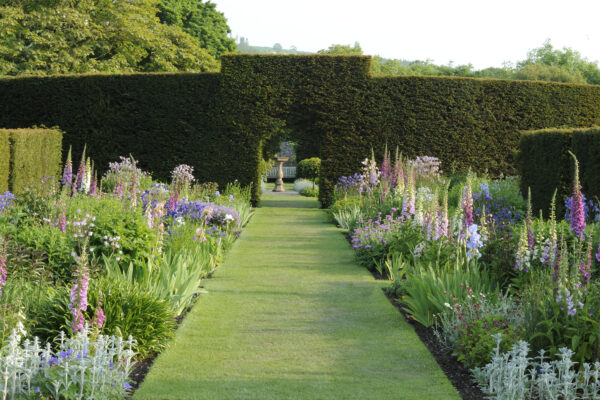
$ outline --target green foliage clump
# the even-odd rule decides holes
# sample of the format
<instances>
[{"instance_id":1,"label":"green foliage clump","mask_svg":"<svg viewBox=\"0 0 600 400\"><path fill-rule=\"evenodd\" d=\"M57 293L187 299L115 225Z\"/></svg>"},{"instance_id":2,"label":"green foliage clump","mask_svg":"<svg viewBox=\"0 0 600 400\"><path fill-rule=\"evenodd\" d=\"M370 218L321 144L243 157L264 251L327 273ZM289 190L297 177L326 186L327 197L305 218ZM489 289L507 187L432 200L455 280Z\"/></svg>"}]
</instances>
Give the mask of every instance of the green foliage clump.
<instances>
[{"instance_id":1,"label":"green foliage clump","mask_svg":"<svg viewBox=\"0 0 600 400\"><path fill-rule=\"evenodd\" d=\"M116 253L126 265L131 261L141 262L157 252L159 247L159 233L154 229L149 228L140 208L124 207L122 201L115 197L105 196L98 198L86 196L76 196L68 203L67 214L69 220L82 217L86 214L95 219L93 223L94 227L89 229L94 233L90 238L90 246L95 249L94 256L99 258L102 254L108 256ZM118 238L118 249L111 245L111 238Z\"/></svg>"},{"instance_id":2,"label":"green foliage clump","mask_svg":"<svg viewBox=\"0 0 600 400\"><path fill-rule=\"evenodd\" d=\"M473 322L460 330L458 339L454 353L458 360L470 368L483 366L490 362L494 350L497 344L496 340L490 335L497 334L502 334L502 339L500 343L500 351L505 352L509 350L522 339L523 330L510 324L502 317L493 315L489 315Z\"/></svg>"},{"instance_id":3,"label":"green foliage clump","mask_svg":"<svg viewBox=\"0 0 600 400\"><path fill-rule=\"evenodd\" d=\"M16 194L22 192L28 187L34 188L40 186L41 179L45 176L60 176L62 138L63 134L59 129L34 129L20 129L0 130L0 153L7 157L0 160L0 189L3 185L3 178L8 180L8 190Z\"/></svg>"},{"instance_id":4,"label":"green foliage clump","mask_svg":"<svg viewBox=\"0 0 600 400\"><path fill-rule=\"evenodd\" d=\"M86 321L91 321L99 301L102 301L102 308L106 317L105 324L101 333L109 335L133 336L137 343L138 357L143 358L158 353L165 348L175 329L175 316L167 302L160 300L145 292L141 288L124 281L118 280L99 279L91 281L88 297L89 306L85 314ZM36 307L31 309L28 317L36 321L36 325L31 331L32 336L37 336L44 342L52 342L59 337L61 331L71 332L73 315L70 309L70 290L65 287L52 288L47 286L48 294Z\"/></svg>"},{"instance_id":5,"label":"green foliage clump","mask_svg":"<svg viewBox=\"0 0 600 400\"><path fill-rule=\"evenodd\" d=\"M305 188L300 191L300 195L308 197L318 197L318 192L319 194L318 188L314 189L309 187L310 188Z\"/></svg>"}]
</instances>

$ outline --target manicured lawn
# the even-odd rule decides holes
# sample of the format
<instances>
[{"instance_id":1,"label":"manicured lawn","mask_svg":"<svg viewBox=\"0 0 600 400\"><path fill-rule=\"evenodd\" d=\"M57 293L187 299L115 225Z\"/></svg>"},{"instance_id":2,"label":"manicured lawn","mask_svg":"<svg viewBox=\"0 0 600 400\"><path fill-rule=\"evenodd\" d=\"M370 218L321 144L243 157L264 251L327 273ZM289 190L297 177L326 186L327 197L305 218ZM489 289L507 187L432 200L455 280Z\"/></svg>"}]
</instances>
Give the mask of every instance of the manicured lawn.
<instances>
[{"instance_id":1,"label":"manicured lawn","mask_svg":"<svg viewBox=\"0 0 600 400\"><path fill-rule=\"evenodd\" d=\"M205 285L209 293L202 295L179 329L170 349L159 356L134 399L452 399L459 399L457 393L412 329L385 297L381 289L385 283L375 281L367 271L354 263L350 247L338 230L327 222L325 212L317 209L318 203L313 199L303 197L265 195L260 209L230 252L225 263Z\"/></svg>"}]
</instances>

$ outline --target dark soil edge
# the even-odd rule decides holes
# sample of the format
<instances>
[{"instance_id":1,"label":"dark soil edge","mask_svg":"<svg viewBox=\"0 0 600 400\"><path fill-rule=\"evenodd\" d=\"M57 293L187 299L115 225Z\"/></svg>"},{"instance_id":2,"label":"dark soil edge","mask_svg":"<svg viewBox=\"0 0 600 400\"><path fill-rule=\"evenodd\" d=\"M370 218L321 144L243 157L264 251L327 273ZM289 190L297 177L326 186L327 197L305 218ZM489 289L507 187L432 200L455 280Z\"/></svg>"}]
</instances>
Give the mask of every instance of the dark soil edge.
<instances>
[{"instance_id":1,"label":"dark soil edge","mask_svg":"<svg viewBox=\"0 0 600 400\"><path fill-rule=\"evenodd\" d=\"M132 370L129 375L130 383L131 387L128 398L131 398L135 392L143 382L155 360L159 354L154 354L144 359L136 361L134 366ZM193 299L189 307L180 315L175 318L176 324L175 329L175 333L179 327L187 314L192 308L199 294L196 294ZM202 285L200 288L203 289ZM212 273L208 276L212 275Z\"/></svg>"},{"instance_id":2,"label":"dark soil edge","mask_svg":"<svg viewBox=\"0 0 600 400\"><path fill-rule=\"evenodd\" d=\"M383 288L382 290L388 299L397 309L408 323L413 326L416 333L432 355L446 376L458 392L463 400L482 400L486 399L485 395L475 382L469 369L456 359L439 341L435 335L433 329L425 327L411 318L404 308L404 304L392 296ZM368 270L376 280L387 280L387 278L373 270ZM350 233L342 233L347 241L352 245Z\"/></svg>"},{"instance_id":3,"label":"dark soil edge","mask_svg":"<svg viewBox=\"0 0 600 400\"><path fill-rule=\"evenodd\" d=\"M412 325L419 338L428 349L444 373L459 393L463 400L482 400L486 398L484 394L474 381L471 372L450 353L439 341L435 335L432 328L427 328L414 320L410 316L404 309L404 305L383 290L389 300L398 310L403 316L408 323Z\"/></svg>"}]
</instances>

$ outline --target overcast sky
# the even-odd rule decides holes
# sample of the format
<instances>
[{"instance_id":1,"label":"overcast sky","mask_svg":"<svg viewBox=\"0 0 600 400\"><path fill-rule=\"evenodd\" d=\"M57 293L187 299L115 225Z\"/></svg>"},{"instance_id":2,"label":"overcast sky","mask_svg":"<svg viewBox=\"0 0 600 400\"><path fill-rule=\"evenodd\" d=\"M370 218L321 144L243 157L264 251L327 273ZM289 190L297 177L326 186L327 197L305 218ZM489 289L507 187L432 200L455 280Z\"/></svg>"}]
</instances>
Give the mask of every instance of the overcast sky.
<instances>
[{"instance_id":1,"label":"overcast sky","mask_svg":"<svg viewBox=\"0 0 600 400\"><path fill-rule=\"evenodd\" d=\"M316 51L332 44L352 44L357 40L365 53L384 57L411 60L431 59L439 65L453 61L455 65L471 63L478 69L501 66L504 61L516 62L525 58L528 50L541 46L548 37L555 48L570 47L592 61L600 61L600 0L499 0L328 0L211 0L227 18L233 35L247 37L251 45L270 46L279 42L285 49L295 45L299 51Z\"/></svg>"}]
</instances>

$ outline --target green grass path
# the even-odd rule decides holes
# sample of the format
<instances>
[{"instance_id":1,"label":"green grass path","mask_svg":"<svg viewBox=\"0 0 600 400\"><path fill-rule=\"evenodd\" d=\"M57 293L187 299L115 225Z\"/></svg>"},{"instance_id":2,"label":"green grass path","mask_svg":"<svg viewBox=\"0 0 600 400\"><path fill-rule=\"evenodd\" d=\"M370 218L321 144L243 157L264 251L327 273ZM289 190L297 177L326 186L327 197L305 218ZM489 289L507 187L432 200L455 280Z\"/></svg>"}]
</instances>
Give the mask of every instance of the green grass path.
<instances>
[{"instance_id":1,"label":"green grass path","mask_svg":"<svg viewBox=\"0 0 600 400\"><path fill-rule=\"evenodd\" d=\"M317 209L318 202L304 197L267 195L240 239L235 243L226 260L211 279L204 282L209 293L202 295L180 327L170 348L158 357L134 399L209 399L213 400L260 399L459 399L458 394L412 329L385 297L381 289L383 283L375 281L365 269L353 263L352 251L341 233L326 220L325 212Z\"/></svg>"}]
</instances>

